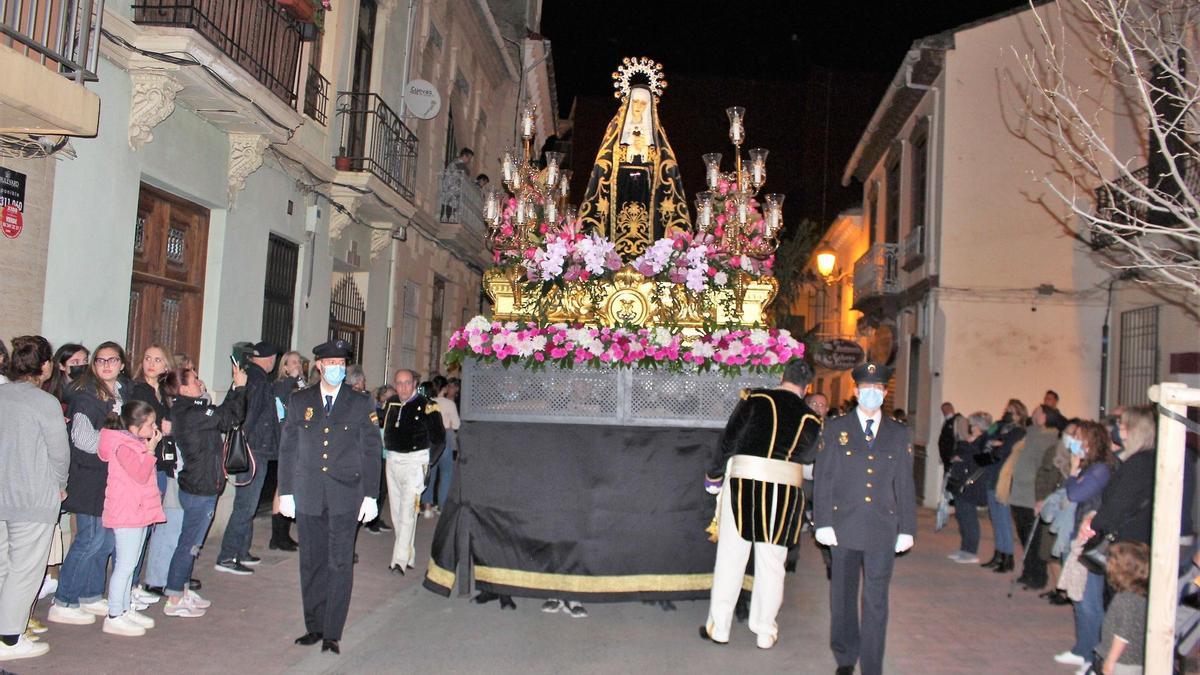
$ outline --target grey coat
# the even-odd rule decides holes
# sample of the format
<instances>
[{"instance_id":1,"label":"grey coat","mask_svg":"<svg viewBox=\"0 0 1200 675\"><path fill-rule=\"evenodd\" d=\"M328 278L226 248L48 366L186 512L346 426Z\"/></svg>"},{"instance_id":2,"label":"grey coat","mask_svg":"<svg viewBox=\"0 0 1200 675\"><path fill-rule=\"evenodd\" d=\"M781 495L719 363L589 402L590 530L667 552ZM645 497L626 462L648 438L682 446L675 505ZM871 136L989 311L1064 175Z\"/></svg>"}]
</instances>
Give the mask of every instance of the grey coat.
<instances>
[{"instance_id":1,"label":"grey coat","mask_svg":"<svg viewBox=\"0 0 1200 675\"><path fill-rule=\"evenodd\" d=\"M70 451L62 408L57 399L28 382L13 382L0 385L0 496L0 520L48 523L57 522L60 511L60 493L67 485Z\"/></svg>"},{"instance_id":2,"label":"grey coat","mask_svg":"<svg viewBox=\"0 0 1200 675\"><path fill-rule=\"evenodd\" d=\"M1024 439L1024 449L1014 462L1009 502L1011 506L1033 508L1036 500L1035 484L1047 449L1058 443L1058 433L1056 429L1044 427L1030 426Z\"/></svg>"}]
</instances>

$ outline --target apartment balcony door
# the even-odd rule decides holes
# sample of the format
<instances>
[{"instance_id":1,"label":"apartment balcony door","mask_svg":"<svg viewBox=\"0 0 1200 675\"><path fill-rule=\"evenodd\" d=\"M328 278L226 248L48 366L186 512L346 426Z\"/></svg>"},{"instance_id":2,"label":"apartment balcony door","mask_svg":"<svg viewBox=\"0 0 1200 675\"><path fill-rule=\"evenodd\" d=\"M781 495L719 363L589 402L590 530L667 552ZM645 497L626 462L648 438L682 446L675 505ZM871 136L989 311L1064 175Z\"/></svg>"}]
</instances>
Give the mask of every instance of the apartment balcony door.
<instances>
[{"instance_id":1,"label":"apartment balcony door","mask_svg":"<svg viewBox=\"0 0 1200 675\"><path fill-rule=\"evenodd\" d=\"M346 150L349 157L358 158L368 157L367 146L368 112L372 107L370 103L371 79L377 8L375 0L360 0L358 24L355 35L353 68L351 80L351 99L347 102L351 110L345 123L349 125ZM363 166L357 166L355 170L362 170Z\"/></svg>"},{"instance_id":2,"label":"apartment balcony door","mask_svg":"<svg viewBox=\"0 0 1200 675\"><path fill-rule=\"evenodd\" d=\"M209 210L144 184L141 188L135 229L133 262L126 347L133 361L149 344L160 344L171 353L184 353L198 361L202 320Z\"/></svg>"},{"instance_id":3,"label":"apartment balcony door","mask_svg":"<svg viewBox=\"0 0 1200 675\"><path fill-rule=\"evenodd\" d=\"M331 299L329 333L329 340L343 340L350 344L353 354L350 362L362 363L362 349L365 333L365 303L352 275L344 274L334 285Z\"/></svg>"}]
</instances>

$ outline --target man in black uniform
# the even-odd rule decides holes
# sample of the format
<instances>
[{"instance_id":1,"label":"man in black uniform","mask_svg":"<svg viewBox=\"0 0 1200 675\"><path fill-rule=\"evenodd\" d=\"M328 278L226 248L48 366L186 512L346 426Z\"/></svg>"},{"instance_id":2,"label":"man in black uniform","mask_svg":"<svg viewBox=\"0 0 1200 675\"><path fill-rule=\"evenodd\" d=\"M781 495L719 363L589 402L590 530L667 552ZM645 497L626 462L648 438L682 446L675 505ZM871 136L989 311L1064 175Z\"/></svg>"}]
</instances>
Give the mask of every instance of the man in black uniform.
<instances>
[{"instance_id":1,"label":"man in black uniform","mask_svg":"<svg viewBox=\"0 0 1200 675\"><path fill-rule=\"evenodd\" d=\"M437 462L445 446L445 430L437 404L417 391L418 374L404 368L396 373L393 383L397 392L384 406L382 423L384 439L383 444L387 451L386 466L386 478L389 502L395 535L392 557L389 567L393 574L402 575L415 564L414 540L419 497L424 488L429 466Z\"/></svg>"},{"instance_id":2,"label":"man in black uniform","mask_svg":"<svg viewBox=\"0 0 1200 675\"><path fill-rule=\"evenodd\" d=\"M721 644L727 643L748 557L754 551L754 586L750 600L749 627L757 636L757 646L767 650L776 644L779 634L775 620L782 601L787 547L796 543L801 530L804 498L801 463L812 462L821 428L820 418L806 405L802 397L813 376L812 367L799 358L787 364L779 388L746 390L730 417L704 484L711 493L719 492L718 543L708 620L699 630L702 638Z\"/></svg>"},{"instance_id":3,"label":"man in black uniform","mask_svg":"<svg viewBox=\"0 0 1200 675\"><path fill-rule=\"evenodd\" d=\"M356 523L372 520L378 513L376 500L382 451L377 416L370 396L342 385L350 346L340 339L317 346L313 351L321 377L319 385L293 392L288 403L280 447L279 471L280 513L297 519L300 537L300 575L306 631L295 643L307 646L323 639L322 650L340 654L340 641L351 597Z\"/></svg>"},{"instance_id":4,"label":"man in black uniform","mask_svg":"<svg viewBox=\"0 0 1200 675\"><path fill-rule=\"evenodd\" d=\"M815 463L814 517L817 541L832 548L831 605L831 647L837 662L839 675L853 673L855 664L861 662L862 675L879 675L882 671L888 612L888 591L896 555L912 547L916 530L916 503L910 430L905 425L880 412L891 368L870 361L853 369L858 406L847 414L825 422ZM860 574L864 580L861 627L858 612Z\"/></svg>"}]
</instances>

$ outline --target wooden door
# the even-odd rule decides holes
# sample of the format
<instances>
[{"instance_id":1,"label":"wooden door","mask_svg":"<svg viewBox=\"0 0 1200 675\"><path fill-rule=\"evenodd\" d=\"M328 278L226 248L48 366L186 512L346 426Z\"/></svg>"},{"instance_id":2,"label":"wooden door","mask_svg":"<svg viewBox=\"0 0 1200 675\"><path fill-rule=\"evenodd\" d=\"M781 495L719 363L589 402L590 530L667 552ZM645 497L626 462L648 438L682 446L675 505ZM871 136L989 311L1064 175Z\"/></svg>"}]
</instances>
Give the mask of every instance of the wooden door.
<instances>
[{"instance_id":1,"label":"wooden door","mask_svg":"<svg viewBox=\"0 0 1200 675\"><path fill-rule=\"evenodd\" d=\"M126 347L132 360L138 358L144 348L151 344L160 344L174 353L185 353L198 362L202 320L209 210L144 184L141 187L135 232L128 329Z\"/></svg>"}]
</instances>

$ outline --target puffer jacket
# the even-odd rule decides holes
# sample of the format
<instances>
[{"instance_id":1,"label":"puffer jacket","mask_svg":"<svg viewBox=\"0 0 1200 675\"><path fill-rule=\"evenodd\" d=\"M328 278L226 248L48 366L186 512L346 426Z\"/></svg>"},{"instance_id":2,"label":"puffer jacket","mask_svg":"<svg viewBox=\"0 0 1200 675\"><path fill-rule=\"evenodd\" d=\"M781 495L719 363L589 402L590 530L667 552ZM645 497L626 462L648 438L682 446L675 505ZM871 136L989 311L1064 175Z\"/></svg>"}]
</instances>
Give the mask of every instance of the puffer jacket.
<instances>
[{"instance_id":1,"label":"puffer jacket","mask_svg":"<svg viewBox=\"0 0 1200 675\"><path fill-rule=\"evenodd\" d=\"M251 363L246 368L247 376L246 395L247 399L244 429L248 441L256 459L264 461L278 459L278 447L281 427L276 402L275 384L270 380L267 373L258 365Z\"/></svg>"},{"instance_id":2,"label":"puffer jacket","mask_svg":"<svg viewBox=\"0 0 1200 675\"><path fill-rule=\"evenodd\" d=\"M208 496L220 494L225 482L222 453L224 445L222 434L242 423L245 414L246 400L244 387L238 387L229 391L221 405L215 406L203 399L180 396L176 398L171 407L172 433L183 462L183 469L178 475L179 488L191 495Z\"/></svg>"},{"instance_id":3,"label":"puffer jacket","mask_svg":"<svg viewBox=\"0 0 1200 675\"><path fill-rule=\"evenodd\" d=\"M107 528L136 528L166 521L156 480L156 460L154 454L146 452L145 441L126 431L107 429L101 429L97 457L108 464L107 481L102 518L102 525Z\"/></svg>"}]
</instances>

